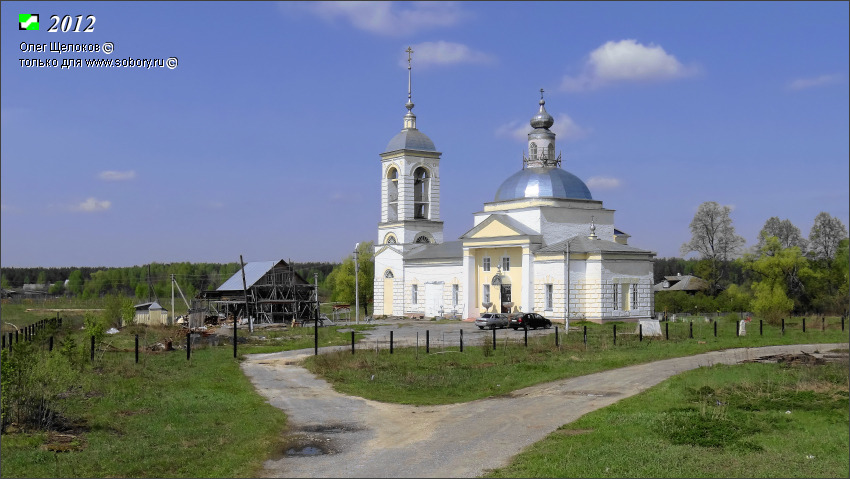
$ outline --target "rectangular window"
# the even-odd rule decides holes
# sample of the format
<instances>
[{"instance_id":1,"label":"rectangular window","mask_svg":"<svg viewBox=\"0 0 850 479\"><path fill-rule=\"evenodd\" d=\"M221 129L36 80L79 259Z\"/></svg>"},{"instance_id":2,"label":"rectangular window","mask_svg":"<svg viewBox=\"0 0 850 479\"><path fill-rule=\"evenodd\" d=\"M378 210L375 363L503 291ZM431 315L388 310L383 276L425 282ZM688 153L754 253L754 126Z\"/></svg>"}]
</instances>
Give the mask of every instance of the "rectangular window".
<instances>
[{"instance_id":1,"label":"rectangular window","mask_svg":"<svg viewBox=\"0 0 850 479\"><path fill-rule=\"evenodd\" d=\"M553 311L553 284L545 284L545 310Z\"/></svg>"},{"instance_id":2,"label":"rectangular window","mask_svg":"<svg viewBox=\"0 0 850 479\"><path fill-rule=\"evenodd\" d=\"M484 257L482 260L483 271L488 272L490 271L490 257Z\"/></svg>"},{"instance_id":3,"label":"rectangular window","mask_svg":"<svg viewBox=\"0 0 850 479\"><path fill-rule=\"evenodd\" d=\"M490 285L486 284L484 285L483 286L482 293L483 303L490 303Z\"/></svg>"},{"instance_id":4,"label":"rectangular window","mask_svg":"<svg viewBox=\"0 0 850 479\"><path fill-rule=\"evenodd\" d=\"M637 310L638 308L638 286L636 283L631 285L631 309L633 310Z\"/></svg>"},{"instance_id":5,"label":"rectangular window","mask_svg":"<svg viewBox=\"0 0 850 479\"><path fill-rule=\"evenodd\" d=\"M412 284L412 303L414 304L418 303L418 285L414 284L413 286Z\"/></svg>"},{"instance_id":6,"label":"rectangular window","mask_svg":"<svg viewBox=\"0 0 850 479\"><path fill-rule=\"evenodd\" d=\"M457 307L459 302L459 285L457 284L453 284L452 287L452 305L453 307Z\"/></svg>"},{"instance_id":7,"label":"rectangular window","mask_svg":"<svg viewBox=\"0 0 850 479\"><path fill-rule=\"evenodd\" d=\"M619 295L619 288L622 286L619 284L614 284L613 289L613 306L614 310L619 310L620 308L620 304L618 303Z\"/></svg>"},{"instance_id":8,"label":"rectangular window","mask_svg":"<svg viewBox=\"0 0 850 479\"><path fill-rule=\"evenodd\" d=\"M502 258L502 271L506 272L510 270L510 258L506 256Z\"/></svg>"}]
</instances>

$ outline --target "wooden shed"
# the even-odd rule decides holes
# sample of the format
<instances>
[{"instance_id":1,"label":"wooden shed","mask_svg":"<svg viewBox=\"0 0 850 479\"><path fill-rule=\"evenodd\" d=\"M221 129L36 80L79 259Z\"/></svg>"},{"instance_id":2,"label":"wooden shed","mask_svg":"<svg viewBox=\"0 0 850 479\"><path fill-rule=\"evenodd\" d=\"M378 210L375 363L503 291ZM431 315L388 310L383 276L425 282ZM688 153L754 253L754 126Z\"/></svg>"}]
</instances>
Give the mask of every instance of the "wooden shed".
<instances>
[{"instance_id":1,"label":"wooden shed","mask_svg":"<svg viewBox=\"0 0 850 479\"><path fill-rule=\"evenodd\" d=\"M156 325L169 325L168 311L155 301L135 305L135 313L134 320L137 324Z\"/></svg>"}]
</instances>

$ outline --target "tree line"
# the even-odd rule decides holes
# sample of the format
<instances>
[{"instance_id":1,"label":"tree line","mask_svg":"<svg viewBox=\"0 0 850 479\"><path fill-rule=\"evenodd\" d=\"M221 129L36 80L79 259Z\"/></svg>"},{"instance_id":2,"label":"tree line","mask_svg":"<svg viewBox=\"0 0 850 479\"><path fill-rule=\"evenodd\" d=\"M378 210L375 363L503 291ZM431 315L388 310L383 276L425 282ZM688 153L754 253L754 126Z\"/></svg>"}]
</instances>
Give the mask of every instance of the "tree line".
<instances>
[{"instance_id":1,"label":"tree line","mask_svg":"<svg viewBox=\"0 0 850 479\"><path fill-rule=\"evenodd\" d=\"M215 289L241 269L240 264L235 262L227 263L153 263L147 265L127 267L92 267L26 268L4 267L0 270L0 283L5 290L14 290L26 284L48 285L48 295L64 295L88 299L114 295L137 298L142 301L150 299L170 297L172 285L172 274L179 287L187 298L195 297L200 291ZM314 273L318 273L320 282L324 281L337 264L328 262L292 263L293 269L307 281L312 282L314 278Z\"/></svg>"},{"instance_id":2,"label":"tree line","mask_svg":"<svg viewBox=\"0 0 850 479\"><path fill-rule=\"evenodd\" d=\"M745 251L745 239L736 234L730 215L731 208L714 202L704 202L698 209L690 225L691 239L679 249L683 256L696 252L694 259L667 258L656 261L656 281L660 281L665 275L692 274L704 279L710 284L707 291L691 295L681 291L663 291L656 294L656 311L680 312L752 311L771 321L778 321L790 314L847 314L850 297L850 253L847 227L839 220L824 212L817 214L807 239L790 220L771 217L765 223L759 234L757 244ZM680 267L683 271L671 271Z\"/></svg>"}]
</instances>

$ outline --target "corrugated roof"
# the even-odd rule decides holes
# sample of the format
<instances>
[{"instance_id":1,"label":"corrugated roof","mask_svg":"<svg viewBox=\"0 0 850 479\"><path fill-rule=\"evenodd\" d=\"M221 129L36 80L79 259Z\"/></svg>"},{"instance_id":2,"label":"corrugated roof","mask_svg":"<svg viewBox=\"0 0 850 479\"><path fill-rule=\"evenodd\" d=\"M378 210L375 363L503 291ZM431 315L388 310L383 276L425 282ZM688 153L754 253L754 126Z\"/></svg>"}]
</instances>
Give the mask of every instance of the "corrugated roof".
<instances>
[{"instance_id":1,"label":"corrugated roof","mask_svg":"<svg viewBox=\"0 0 850 479\"><path fill-rule=\"evenodd\" d=\"M456 259L462 262L462 241L453 241L437 244L430 244L424 247L423 249L413 252L406 256L406 259L410 260L421 259Z\"/></svg>"},{"instance_id":2,"label":"corrugated roof","mask_svg":"<svg viewBox=\"0 0 850 479\"><path fill-rule=\"evenodd\" d=\"M664 276L670 286L664 288L664 281L663 281L653 286L653 291L702 291L708 289L709 285L706 281L698 277L690 275L686 275L682 276L678 275L676 276Z\"/></svg>"},{"instance_id":3,"label":"corrugated roof","mask_svg":"<svg viewBox=\"0 0 850 479\"><path fill-rule=\"evenodd\" d=\"M245 275L245 285L250 288L270 270L274 267L277 261L261 261L257 262L249 262L244 265ZM216 289L219 291L243 290L242 273L241 269Z\"/></svg>"},{"instance_id":4,"label":"corrugated roof","mask_svg":"<svg viewBox=\"0 0 850 479\"><path fill-rule=\"evenodd\" d=\"M155 302L149 302L138 304L133 307L136 309L159 310L165 310L158 302L154 301Z\"/></svg>"},{"instance_id":5,"label":"corrugated roof","mask_svg":"<svg viewBox=\"0 0 850 479\"><path fill-rule=\"evenodd\" d=\"M599 239L595 240L590 239L584 236L575 236L575 237L542 247L536 251L535 254L546 253L563 253L567 248L567 243L569 240L569 248L570 252L580 253L601 252L615 252L632 253L655 254L654 252L645 250L611 241Z\"/></svg>"}]
</instances>

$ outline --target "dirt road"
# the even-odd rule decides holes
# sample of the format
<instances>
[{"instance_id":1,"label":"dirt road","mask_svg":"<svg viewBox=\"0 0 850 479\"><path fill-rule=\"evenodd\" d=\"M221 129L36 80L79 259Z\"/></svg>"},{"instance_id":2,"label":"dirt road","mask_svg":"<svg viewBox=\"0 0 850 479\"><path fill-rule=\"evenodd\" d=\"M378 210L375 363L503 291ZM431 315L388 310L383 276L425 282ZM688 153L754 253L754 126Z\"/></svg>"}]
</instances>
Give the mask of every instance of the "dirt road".
<instances>
[{"instance_id":1,"label":"dirt road","mask_svg":"<svg viewBox=\"0 0 850 479\"><path fill-rule=\"evenodd\" d=\"M508 396L442 406L411 406L388 404L340 394L298 364L299 360L314 352L310 350L252 355L241 366L259 392L288 415L291 441L281 455L266 461L264 475L270 477L477 477L492 468L503 466L524 448L542 439L562 425L573 421L585 414L642 391L680 372L717 363L732 364L766 355L846 349L849 345L842 343L780 346L726 350L623 368L539 385L516 391Z\"/></svg>"}]
</instances>

